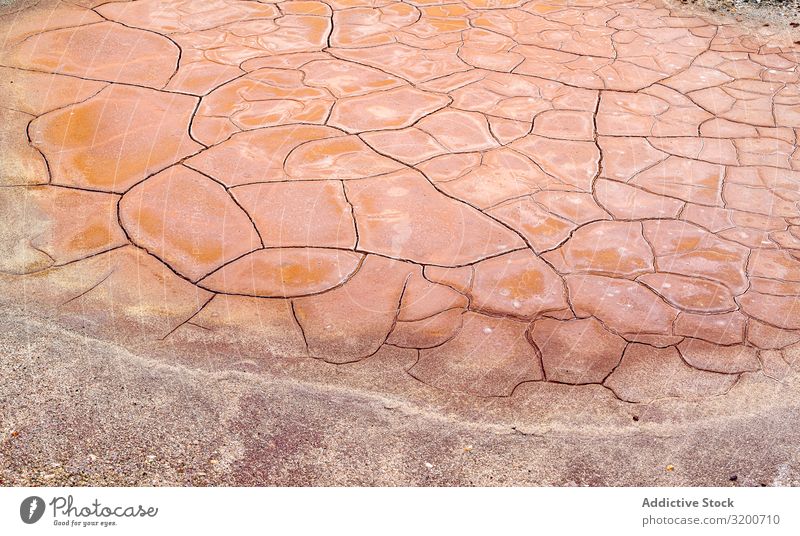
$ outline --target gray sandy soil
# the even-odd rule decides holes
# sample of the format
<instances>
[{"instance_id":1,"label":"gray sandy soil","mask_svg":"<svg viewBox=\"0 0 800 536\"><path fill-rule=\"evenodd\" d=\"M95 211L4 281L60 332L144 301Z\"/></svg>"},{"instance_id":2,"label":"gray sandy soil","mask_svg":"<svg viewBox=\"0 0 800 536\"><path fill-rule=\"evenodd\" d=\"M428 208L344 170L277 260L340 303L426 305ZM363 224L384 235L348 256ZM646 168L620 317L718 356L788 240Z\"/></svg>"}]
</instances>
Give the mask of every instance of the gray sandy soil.
<instances>
[{"instance_id":1,"label":"gray sandy soil","mask_svg":"<svg viewBox=\"0 0 800 536\"><path fill-rule=\"evenodd\" d=\"M701 15L715 14L719 16L734 18L744 25L770 33L779 32L785 32L800 36L797 30L800 26L800 2L796 0L668 0L670 5L680 9L689 10Z\"/></svg>"},{"instance_id":2,"label":"gray sandy soil","mask_svg":"<svg viewBox=\"0 0 800 536\"><path fill-rule=\"evenodd\" d=\"M380 353L364 363L336 366L306 359L276 361L266 357L250 358L245 350L239 359L222 359L211 346L173 342L144 346L135 351L79 335L7 308L0 313L0 478L2 485L637 485L747 486L799 484L800 384L795 373L781 383L760 374L748 374L725 396L696 401L660 400L649 405L621 403L599 386L570 387L547 384L526 384L511 398L479 399L443 395L402 373L415 359L409 352Z\"/></svg>"}]
</instances>

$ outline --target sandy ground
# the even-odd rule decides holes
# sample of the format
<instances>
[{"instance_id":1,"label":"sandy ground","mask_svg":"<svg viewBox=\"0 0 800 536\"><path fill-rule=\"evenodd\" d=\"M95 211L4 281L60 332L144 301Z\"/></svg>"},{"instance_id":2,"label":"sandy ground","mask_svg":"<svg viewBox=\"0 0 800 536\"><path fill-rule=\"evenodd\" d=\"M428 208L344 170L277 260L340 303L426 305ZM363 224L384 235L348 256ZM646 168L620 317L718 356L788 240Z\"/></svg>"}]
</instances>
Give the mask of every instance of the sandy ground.
<instances>
[{"instance_id":1,"label":"sandy ground","mask_svg":"<svg viewBox=\"0 0 800 536\"><path fill-rule=\"evenodd\" d=\"M680 5L684 7L694 7L698 13L707 12L716 13L728 16L738 17L741 22L754 26L772 26L785 30L792 31L800 26L800 4L795 0L672 0L672 5Z\"/></svg>"},{"instance_id":2,"label":"sandy ground","mask_svg":"<svg viewBox=\"0 0 800 536\"><path fill-rule=\"evenodd\" d=\"M698 402L665 400L649 405L623 404L598 390L532 385L511 399L457 401L396 381L396 370L408 356L377 355L378 367L336 366L313 362L255 363L246 359L223 366L211 356L183 355L180 347L149 347L137 352L88 338L6 309L0 316L0 344L4 350L0 366L0 452L2 485L656 485L758 486L799 484L798 459L800 384L795 376L780 383L759 375L746 375L727 396Z\"/></svg>"}]
</instances>

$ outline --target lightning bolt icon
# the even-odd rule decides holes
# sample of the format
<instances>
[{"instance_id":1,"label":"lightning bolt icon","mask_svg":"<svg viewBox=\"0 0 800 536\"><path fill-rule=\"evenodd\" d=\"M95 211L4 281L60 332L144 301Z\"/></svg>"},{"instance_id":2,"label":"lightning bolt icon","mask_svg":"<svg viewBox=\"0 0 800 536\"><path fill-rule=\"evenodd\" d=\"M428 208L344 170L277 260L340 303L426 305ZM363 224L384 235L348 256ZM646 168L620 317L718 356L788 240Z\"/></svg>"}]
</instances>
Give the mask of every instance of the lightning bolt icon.
<instances>
[{"instance_id":1,"label":"lightning bolt icon","mask_svg":"<svg viewBox=\"0 0 800 536\"><path fill-rule=\"evenodd\" d=\"M38 505L38 501L36 498L32 498L29 509L29 515L28 520L32 519L33 515L36 510Z\"/></svg>"}]
</instances>

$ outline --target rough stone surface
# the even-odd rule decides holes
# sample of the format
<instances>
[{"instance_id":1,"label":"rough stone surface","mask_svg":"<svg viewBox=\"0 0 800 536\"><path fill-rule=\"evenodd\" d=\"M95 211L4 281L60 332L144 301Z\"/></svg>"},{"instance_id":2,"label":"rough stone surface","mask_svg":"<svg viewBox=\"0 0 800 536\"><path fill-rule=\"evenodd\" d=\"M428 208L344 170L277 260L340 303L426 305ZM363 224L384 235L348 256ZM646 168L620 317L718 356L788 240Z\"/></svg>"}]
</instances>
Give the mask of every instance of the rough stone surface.
<instances>
[{"instance_id":1,"label":"rough stone surface","mask_svg":"<svg viewBox=\"0 0 800 536\"><path fill-rule=\"evenodd\" d=\"M190 138L188 130L196 100L190 96L172 94L120 84L112 84L87 100L42 115L32 121L29 128L32 145L42 152L48 163L52 184L120 193L197 151L202 147Z\"/></svg>"},{"instance_id":2,"label":"rough stone surface","mask_svg":"<svg viewBox=\"0 0 800 536\"><path fill-rule=\"evenodd\" d=\"M441 346L428 350L421 350L419 360L408 372L415 377L435 387L478 396L509 396L520 383L527 381L534 381L543 379L540 359L535 348L529 343L525 332L527 324L516 320L500 319L475 313L467 313L463 320L463 326L457 336ZM477 345L473 344L476 339L481 342Z\"/></svg>"},{"instance_id":3,"label":"rough stone surface","mask_svg":"<svg viewBox=\"0 0 800 536\"><path fill-rule=\"evenodd\" d=\"M309 470L309 454L354 431L346 423L387 427L381 404L405 410L420 426L403 439L438 437L437 450L465 452L430 430L458 430L458 442L478 431L497 457L486 461L491 469L472 480L481 462L460 464L459 483L631 483L608 467L629 461L617 446L636 443L649 464L638 483L720 483L709 475L653 475L665 452L684 452L694 443L667 439L675 429L696 441L690 454L731 472L723 460L760 444L765 434L786 445L773 423L797 414L795 375L800 341L800 37L659 0L564 3L467 0L437 6L427 2L139 0L135 2L27 2L0 9L0 332L11 357L3 360L0 391L10 409L0 430L0 480L13 483L73 484L73 479L45 480L24 467L52 467L49 444L89 449L57 420L16 402L62 396L62 414L84 417L100 410L48 383L39 387L19 376L20 363L42 354L58 377L94 402L109 388L130 383L93 361L107 346L111 361L141 373L142 363L180 363L142 380L149 390L155 377L175 384L158 386L160 408L192 408L199 422L224 420L215 459L220 467L206 482L249 483L372 483ZM564 452L583 433L607 451L568 457L572 465L507 464L509 452L527 451L516 440L546 436L551 428L568 439L552 452ZM326 419L301 423L297 396L287 403L279 425L289 427L268 448L248 432L281 408L280 389L313 393L307 403ZM174 377L204 377L222 382L211 417L178 390ZM81 422L78 429L138 428L140 413L112 397L114 415ZM442 483L412 455L397 464L392 483ZM275 389L241 388L231 370L289 383ZM798 483L786 468L758 469L751 483ZM301 464L283 452L273 470L269 448L285 448L308 436ZM83 471L87 452L65 461L71 475ZM20 427L31 448L15 446L7 426ZM327 389L341 389L347 402L332 410ZM173 472L157 483L193 483ZM247 438L225 443L231 430L248 430ZM636 428L630 416L652 419L653 427ZM353 445L383 440L364 431ZM511 475L517 466L531 466L534 476ZM51 334L66 350L35 337Z\"/></svg>"},{"instance_id":4,"label":"rough stone surface","mask_svg":"<svg viewBox=\"0 0 800 536\"><path fill-rule=\"evenodd\" d=\"M545 375L548 380L572 384L601 383L619 363L626 346L626 340L608 331L600 322L593 318L579 320L561 321L553 319L542 319L534 322L530 331L531 340L535 343L541 353Z\"/></svg>"},{"instance_id":5,"label":"rough stone surface","mask_svg":"<svg viewBox=\"0 0 800 536\"><path fill-rule=\"evenodd\" d=\"M734 385L737 376L733 374L723 374L694 368L683 361L676 347L653 349L638 343L633 343L627 348L619 366L607 379L605 384L624 400L632 402L651 402L660 398L675 397L697 397L723 394ZM660 381L648 382L636 381L645 377L655 377Z\"/></svg>"}]
</instances>

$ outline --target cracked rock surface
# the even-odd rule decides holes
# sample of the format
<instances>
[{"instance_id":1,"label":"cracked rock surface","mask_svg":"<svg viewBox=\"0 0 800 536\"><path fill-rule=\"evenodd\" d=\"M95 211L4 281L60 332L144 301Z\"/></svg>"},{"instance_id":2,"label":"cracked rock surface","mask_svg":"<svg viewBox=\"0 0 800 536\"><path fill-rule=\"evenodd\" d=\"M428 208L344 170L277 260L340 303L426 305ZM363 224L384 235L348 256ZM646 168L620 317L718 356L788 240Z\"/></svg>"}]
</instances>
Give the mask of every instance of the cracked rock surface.
<instances>
[{"instance_id":1,"label":"cracked rock surface","mask_svg":"<svg viewBox=\"0 0 800 536\"><path fill-rule=\"evenodd\" d=\"M524 405L531 391L597 402L607 414L655 404L715 404L760 381L781 388L795 376L800 330L800 48L787 33L756 33L726 19L681 10L658 0L500 0L102 1L39 2L0 17L0 86L0 301L5 309L152 357L182 351L223 370L247 355L268 375L276 367L298 379L336 383L336 369L355 390L399 391L422 404L432 396L460 408L489 399Z\"/></svg>"}]
</instances>

